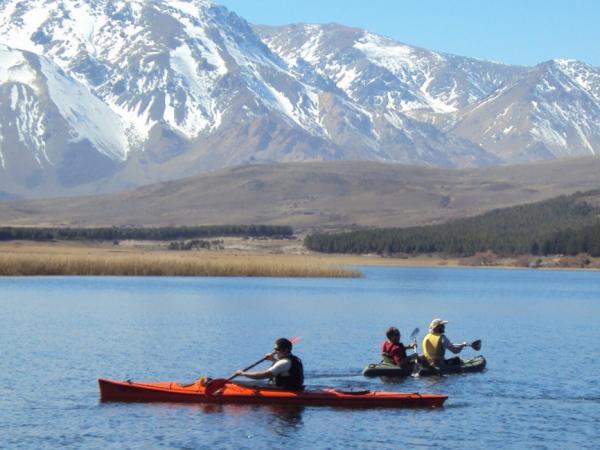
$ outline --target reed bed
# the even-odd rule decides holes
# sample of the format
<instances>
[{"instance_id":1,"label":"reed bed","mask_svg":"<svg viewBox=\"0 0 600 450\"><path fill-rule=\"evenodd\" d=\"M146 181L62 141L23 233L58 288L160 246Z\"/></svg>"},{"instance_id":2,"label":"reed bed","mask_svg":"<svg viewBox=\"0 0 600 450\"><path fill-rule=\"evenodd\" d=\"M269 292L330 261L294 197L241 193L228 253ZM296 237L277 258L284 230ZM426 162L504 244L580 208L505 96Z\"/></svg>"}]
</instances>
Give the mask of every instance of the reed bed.
<instances>
[{"instance_id":1,"label":"reed bed","mask_svg":"<svg viewBox=\"0 0 600 450\"><path fill-rule=\"evenodd\" d=\"M90 254L86 255L76 254L28 254L6 253L0 255L0 276L183 276L211 276L234 277L238 276L259 277L332 277L353 278L362 276L359 271L344 267L330 265L314 259L298 260L231 255L227 257L214 258L206 257L178 257L157 253L135 254Z\"/></svg>"}]
</instances>

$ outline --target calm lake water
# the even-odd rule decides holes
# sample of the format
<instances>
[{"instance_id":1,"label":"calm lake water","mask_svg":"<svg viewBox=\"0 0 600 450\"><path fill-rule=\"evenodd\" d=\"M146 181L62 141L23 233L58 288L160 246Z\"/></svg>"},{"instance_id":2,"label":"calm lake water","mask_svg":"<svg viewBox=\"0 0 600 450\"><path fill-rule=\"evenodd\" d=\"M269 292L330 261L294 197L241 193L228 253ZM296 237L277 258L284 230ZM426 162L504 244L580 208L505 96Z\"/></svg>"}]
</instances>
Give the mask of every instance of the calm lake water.
<instances>
[{"instance_id":1,"label":"calm lake water","mask_svg":"<svg viewBox=\"0 0 600 450\"><path fill-rule=\"evenodd\" d=\"M0 448L133 448L434 448L598 448L600 433L600 351L600 273L587 272L435 268L362 268L366 277L356 280L232 278L0 278ZM449 394L445 408L437 410L356 410L325 408L280 409L252 406L204 407L197 405L100 403L97 378L192 381L201 374L222 378L262 357L278 336L301 336L294 350L304 361L307 385ZM484 373L386 382L362 377L360 371L367 363L379 361L379 347L387 326L398 325L406 339L414 327L421 327L420 339L434 316L448 319L447 334L454 341L481 339L488 366ZM475 355L473 349L465 349L463 356Z\"/></svg>"}]
</instances>

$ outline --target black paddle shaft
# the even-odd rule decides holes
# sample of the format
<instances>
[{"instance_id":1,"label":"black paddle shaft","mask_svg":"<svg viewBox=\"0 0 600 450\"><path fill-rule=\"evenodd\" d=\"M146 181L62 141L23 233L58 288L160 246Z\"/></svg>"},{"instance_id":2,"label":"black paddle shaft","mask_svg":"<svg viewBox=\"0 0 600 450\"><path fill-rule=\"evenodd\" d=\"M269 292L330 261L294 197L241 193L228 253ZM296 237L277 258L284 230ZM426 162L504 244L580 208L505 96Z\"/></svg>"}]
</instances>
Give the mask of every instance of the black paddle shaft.
<instances>
[{"instance_id":1,"label":"black paddle shaft","mask_svg":"<svg viewBox=\"0 0 600 450\"><path fill-rule=\"evenodd\" d=\"M238 376L237 372L231 376L226 379L214 379L209 381L206 386L205 391L205 395L213 395L221 390L228 383ZM266 360L273 354L267 355L251 365L242 370L246 371L252 368Z\"/></svg>"},{"instance_id":2,"label":"black paddle shaft","mask_svg":"<svg viewBox=\"0 0 600 450\"><path fill-rule=\"evenodd\" d=\"M272 352L258 361L247 367L243 369L242 370L242 371L246 371L251 369L263 362L265 361L275 353L273 352ZM237 372L231 376L227 378L227 382L232 380L236 377L238 376Z\"/></svg>"}]
</instances>

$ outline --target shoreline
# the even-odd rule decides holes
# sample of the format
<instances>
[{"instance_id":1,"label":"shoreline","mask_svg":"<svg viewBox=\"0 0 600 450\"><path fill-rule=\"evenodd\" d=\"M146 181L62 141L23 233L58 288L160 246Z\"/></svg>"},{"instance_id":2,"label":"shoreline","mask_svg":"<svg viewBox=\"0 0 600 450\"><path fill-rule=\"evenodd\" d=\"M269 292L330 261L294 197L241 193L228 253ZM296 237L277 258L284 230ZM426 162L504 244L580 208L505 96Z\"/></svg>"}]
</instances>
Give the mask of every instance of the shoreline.
<instances>
[{"instance_id":1,"label":"shoreline","mask_svg":"<svg viewBox=\"0 0 600 450\"><path fill-rule=\"evenodd\" d=\"M181 251L167 250L167 242L143 241L101 242L62 241L51 242L11 241L0 242L0 276L71 275L192 276L350 277L361 277L358 266L442 268L485 268L594 271L600 269L600 259L583 256L565 257L556 256L540 257L535 256L507 258L491 257L489 253L466 258L426 255L387 257L372 254L368 255L322 254L306 250L299 239L288 240L224 238L218 250L201 250Z\"/></svg>"}]
</instances>

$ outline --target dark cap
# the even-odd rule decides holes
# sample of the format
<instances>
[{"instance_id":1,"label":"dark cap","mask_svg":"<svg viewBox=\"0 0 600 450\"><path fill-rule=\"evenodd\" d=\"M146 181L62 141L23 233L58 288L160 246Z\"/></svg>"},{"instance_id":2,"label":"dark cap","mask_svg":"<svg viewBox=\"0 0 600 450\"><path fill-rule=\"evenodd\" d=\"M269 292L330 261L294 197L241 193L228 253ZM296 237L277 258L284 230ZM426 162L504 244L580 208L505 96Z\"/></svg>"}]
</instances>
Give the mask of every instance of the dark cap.
<instances>
[{"instance_id":1,"label":"dark cap","mask_svg":"<svg viewBox=\"0 0 600 450\"><path fill-rule=\"evenodd\" d=\"M275 344L275 348L281 351L291 351L292 349L292 342L289 340L285 338L280 338L276 340Z\"/></svg>"}]
</instances>

